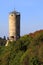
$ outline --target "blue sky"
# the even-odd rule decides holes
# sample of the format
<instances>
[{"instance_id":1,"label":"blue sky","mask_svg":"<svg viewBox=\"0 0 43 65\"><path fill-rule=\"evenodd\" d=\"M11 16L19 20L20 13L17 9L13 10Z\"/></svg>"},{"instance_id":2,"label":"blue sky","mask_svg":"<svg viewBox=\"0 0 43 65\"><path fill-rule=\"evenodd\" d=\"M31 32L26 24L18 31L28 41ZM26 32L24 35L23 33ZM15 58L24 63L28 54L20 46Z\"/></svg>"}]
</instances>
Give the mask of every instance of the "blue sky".
<instances>
[{"instance_id":1,"label":"blue sky","mask_svg":"<svg viewBox=\"0 0 43 65\"><path fill-rule=\"evenodd\" d=\"M21 27L20 30L21 28L21 35L23 35L28 34L37 30L43 29L43 0L0 0L0 35L1 37L5 36L3 35L8 36L8 25L9 19L8 15L9 17L9 12L13 11L14 9L14 8L21 13L21 25L20 23Z\"/></svg>"}]
</instances>

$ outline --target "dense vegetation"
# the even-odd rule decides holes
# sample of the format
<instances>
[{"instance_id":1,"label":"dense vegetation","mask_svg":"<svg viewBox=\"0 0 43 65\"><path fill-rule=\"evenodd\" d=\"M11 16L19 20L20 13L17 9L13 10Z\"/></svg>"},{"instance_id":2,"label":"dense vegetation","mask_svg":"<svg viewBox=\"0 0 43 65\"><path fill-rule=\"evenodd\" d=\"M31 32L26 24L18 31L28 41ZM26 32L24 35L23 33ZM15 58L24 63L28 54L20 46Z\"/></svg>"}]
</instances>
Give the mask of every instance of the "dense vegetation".
<instances>
[{"instance_id":1,"label":"dense vegetation","mask_svg":"<svg viewBox=\"0 0 43 65\"><path fill-rule=\"evenodd\" d=\"M2 39L0 36L0 46L4 46L6 43L6 38L5 35Z\"/></svg>"},{"instance_id":2,"label":"dense vegetation","mask_svg":"<svg viewBox=\"0 0 43 65\"><path fill-rule=\"evenodd\" d=\"M38 31L34 33L32 33L28 35L26 35L20 38L19 40L11 42L9 40L9 45L7 47L3 46L0 46L0 65L43 65L43 30L39 31Z\"/></svg>"}]
</instances>

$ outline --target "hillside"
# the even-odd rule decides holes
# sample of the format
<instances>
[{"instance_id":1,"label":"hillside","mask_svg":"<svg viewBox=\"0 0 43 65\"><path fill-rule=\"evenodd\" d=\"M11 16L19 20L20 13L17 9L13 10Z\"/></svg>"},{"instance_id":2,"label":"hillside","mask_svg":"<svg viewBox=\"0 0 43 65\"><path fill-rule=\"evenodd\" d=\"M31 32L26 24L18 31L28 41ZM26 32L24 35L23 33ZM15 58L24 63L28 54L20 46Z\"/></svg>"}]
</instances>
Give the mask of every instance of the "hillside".
<instances>
[{"instance_id":1,"label":"hillside","mask_svg":"<svg viewBox=\"0 0 43 65\"><path fill-rule=\"evenodd\" d=\"M16 41L10 42L9 40L9 45L7 47L3 46L0 46L0 65L43 65L43 30L39 30L41 31L37 31L33 33L28 34L30 35L25 35Z\"/></svg>"}]
</instances>

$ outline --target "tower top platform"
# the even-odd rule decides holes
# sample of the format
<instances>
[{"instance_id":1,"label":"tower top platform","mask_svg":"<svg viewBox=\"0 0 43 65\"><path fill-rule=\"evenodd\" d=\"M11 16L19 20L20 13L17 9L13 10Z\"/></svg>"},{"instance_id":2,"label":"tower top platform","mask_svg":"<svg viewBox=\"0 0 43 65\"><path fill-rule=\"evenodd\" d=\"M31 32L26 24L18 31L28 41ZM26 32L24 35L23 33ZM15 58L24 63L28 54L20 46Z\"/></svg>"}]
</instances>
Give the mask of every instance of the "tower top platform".
<instances>
[{"instance_id":1,"label":"tower top platform","mask_svg":"<svg viewBox=\"0 0 43 65\"><path fill-rule=\"evenodd\" d=\"M18 12L15 10L11 12L8 14L13 14L20 15L20 12Z\"/></svg>"}]
</instances>

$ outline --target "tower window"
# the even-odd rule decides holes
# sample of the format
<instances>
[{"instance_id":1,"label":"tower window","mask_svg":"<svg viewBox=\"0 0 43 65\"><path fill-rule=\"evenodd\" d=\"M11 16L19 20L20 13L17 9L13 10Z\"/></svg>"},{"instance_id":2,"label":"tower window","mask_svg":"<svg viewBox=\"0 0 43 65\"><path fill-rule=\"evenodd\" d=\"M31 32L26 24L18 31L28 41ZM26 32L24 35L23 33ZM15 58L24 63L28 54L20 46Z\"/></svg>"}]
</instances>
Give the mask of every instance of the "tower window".
<instances>
[{"instance_id":1,"label":"tower window","mask_svg":"<svg viewBox=\"0 0 43 65\"><path fill-rule=\"evenodd\" d=\"M14 36L11 36L11 38L14 38Z\"/></svg>"},{"instance_id":2,"label":"tower window","mask_svg":"<svg viewBox=\"0 0 43 65\"><path fill-rule=\"evenodd\" d=\"M13 16L12 14L11 16Z\"/></svg>"}]
</instances>

